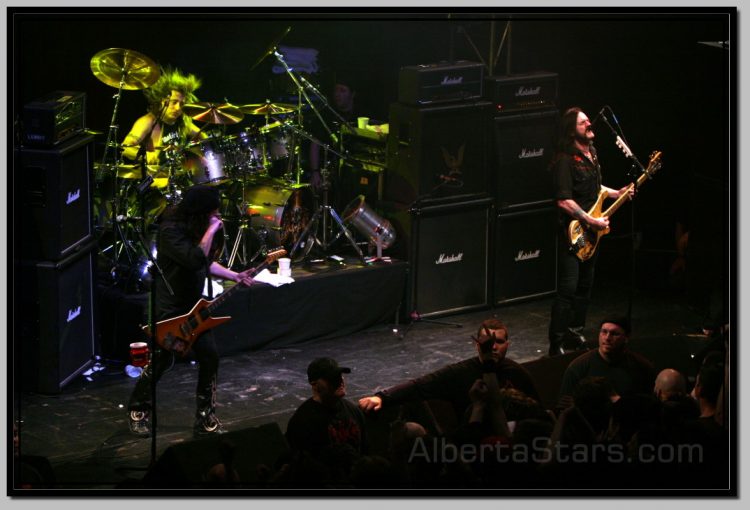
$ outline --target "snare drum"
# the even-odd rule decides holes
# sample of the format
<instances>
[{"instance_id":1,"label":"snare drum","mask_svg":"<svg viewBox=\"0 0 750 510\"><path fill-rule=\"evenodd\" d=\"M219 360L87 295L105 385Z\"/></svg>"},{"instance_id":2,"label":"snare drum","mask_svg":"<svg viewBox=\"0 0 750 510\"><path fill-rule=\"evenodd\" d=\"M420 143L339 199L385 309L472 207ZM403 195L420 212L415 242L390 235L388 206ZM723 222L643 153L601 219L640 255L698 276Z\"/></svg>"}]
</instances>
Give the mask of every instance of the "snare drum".
<instances>
[{"instance_id":1,"label":"snare drum","mask_svg":"<svg viewBox=\"0 0 750 510\"><path fill-rule=\"evenodd\" d=\"M226 183L229 179L228 175L225 172L225 155L221 142L221 138L209 138L189 144L186 148L185 155L184 167L190 175L193 184L218 185Z\"/></svg>"}]
</instances>

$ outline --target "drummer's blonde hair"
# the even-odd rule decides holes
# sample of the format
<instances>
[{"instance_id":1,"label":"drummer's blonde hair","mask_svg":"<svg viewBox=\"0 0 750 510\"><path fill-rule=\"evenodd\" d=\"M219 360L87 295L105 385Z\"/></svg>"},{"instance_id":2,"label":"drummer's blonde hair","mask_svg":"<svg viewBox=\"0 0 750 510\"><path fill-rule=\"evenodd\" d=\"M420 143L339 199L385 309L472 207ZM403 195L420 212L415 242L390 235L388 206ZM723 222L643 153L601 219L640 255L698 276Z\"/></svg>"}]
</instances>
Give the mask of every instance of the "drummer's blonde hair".
<instances>
[{"instance_id":1,"label":"drummer's blonde hair","mask_svg":"<svg viewBox=\"0 0 750 510\"><path fill-rule=\"evenodd\" d=\"M154 115L158 115L162 109L162 101L170 97L172 91L177 91L183 94L186 103L194 103L198 101L197 97L194 93L202 84L201 80L196 76L192 74L186 74L176 68L166 67L162 67L160 78L150 87L143 90L144 95L148 103L148 111ZM183 135L187 135L192 121L187 116L183 115L179 120L180 130Z\"/></svg>"}]
</instances>

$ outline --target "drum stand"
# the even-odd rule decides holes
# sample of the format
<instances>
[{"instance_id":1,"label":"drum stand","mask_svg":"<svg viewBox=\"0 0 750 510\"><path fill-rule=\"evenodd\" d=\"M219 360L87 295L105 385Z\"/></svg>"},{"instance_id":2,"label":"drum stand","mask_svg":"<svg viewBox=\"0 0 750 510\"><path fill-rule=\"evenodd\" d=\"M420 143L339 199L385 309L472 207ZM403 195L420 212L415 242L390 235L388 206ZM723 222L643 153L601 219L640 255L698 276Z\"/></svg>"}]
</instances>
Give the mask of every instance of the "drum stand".
<instances>
[{"instance_id":1,"label":"drum stand","mask_svg":"<svg viewBox=\"0 0 750 510\"><path fill-rule=\"evenodd\" d=\"M259 248L252 256L248 257L247 242L247 236L253 231L251 227L252 217L256 216L247 211L247 205L244 201L245 191L247 179L247 171L242 179L240 195L243 201L237 208L240 216L237 233L233 243L226 267L230 269L234 266L236 260L239 256L239 264L242 271L260 255L265 255L267 252L266 240L265 236L260 235L261 241Z\"/></svg>"},{"instance_id":2,"label":"drum stand","mask_svg":"<svg viewBox=\"0 0 750 510\"><path fill-rule=\"evenodd\" d=\"M304 250L305 255L309 252L316 243L327 254L332 244L342 234L346 237L358 256L363 265L368 265L360 248L356 243L351 233L343 223L338 214L328 201L328 193L330 186L328 169L325 167L320 171L323 178L323 183L321 187L323 196L323 201L318 207L312 218L294 245L289 256L294 261L294 255L301 246ZM328 223L329 215L338 227L340 232L329 242L329 228ZM318 222L322 222L322 233L320 238L316 235Z\"/></svg>"}]
</instances>

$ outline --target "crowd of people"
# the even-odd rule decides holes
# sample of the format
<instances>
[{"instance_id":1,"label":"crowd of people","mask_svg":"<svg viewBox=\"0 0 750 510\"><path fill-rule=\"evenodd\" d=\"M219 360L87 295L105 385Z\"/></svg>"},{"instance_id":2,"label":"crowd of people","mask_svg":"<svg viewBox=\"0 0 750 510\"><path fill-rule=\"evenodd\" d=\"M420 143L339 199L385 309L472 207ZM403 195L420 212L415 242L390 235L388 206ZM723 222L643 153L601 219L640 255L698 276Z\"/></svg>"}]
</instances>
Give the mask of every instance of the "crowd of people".
<instances>
[{"instance_id":1,"label":"crowd of people","mask_svg":"<svg viewBox=\"0 0 750 510\"><path fill-rule=\"evenodd\" d=\"M597 347L581 353L568 364L560 384L557 405L545 409L531 373L508 357L510 344L507 327L495 317L482 322L475 336L476 356L351 401L347 395L346 378L357 375L331 358L316 358L310 362L306 372L311 394L290 416L285 433L288 448L270 465L256 465L253 472L235 470L237 445L219 440L222 463L212 466L196 486L217 488L396 489L410 488L501 489L725 489L729 479L729 460L727 344L719 341L696 360L696 380L670 367L657 373L649 360L629 349L630 326L624 317L612 317L601 321Z\"/></svg>"}]
</instances>

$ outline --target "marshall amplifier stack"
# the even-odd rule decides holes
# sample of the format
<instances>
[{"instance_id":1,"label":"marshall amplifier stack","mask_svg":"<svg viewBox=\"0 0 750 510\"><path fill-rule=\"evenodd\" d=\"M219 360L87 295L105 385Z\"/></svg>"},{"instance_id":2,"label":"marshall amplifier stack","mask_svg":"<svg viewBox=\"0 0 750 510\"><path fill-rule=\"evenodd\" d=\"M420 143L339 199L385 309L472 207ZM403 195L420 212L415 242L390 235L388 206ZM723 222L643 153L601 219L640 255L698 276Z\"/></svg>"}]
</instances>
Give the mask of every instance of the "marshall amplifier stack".
<instances>
[{"instance_id":1,"label":"marshall amplifier stack","mask_svg":"<svg viewBox=\"0 0 750 510\"><path fill-rule=\"evenodd\" d=\"M552 293L556 288L556 212L551 174L548 167L554 152L557 135L559 114L557 108L558 74L538 72L529 74L488 77L485 81L485 97L492 102L492 140L489 157L496 210L494 234L493 266L494 270L493 284L494 305Z\"/></svg>"},{"instance_id":2,"label":"marshall amplifier stack","mask_svg":"<svg viewBox=\"0 0 750 510\"><path fill-rule=\"evenodd\" d=\"M391 219L397 229L399 242L393 252L410 261L410 278L405 313L417 312L422 316L434 316L489 306L489 255L493 202L490 192L489 156L491 103L484 99L484 67L479 63L460 61L455 62L403 67L400 73L398 102L390 105L385 202L395 206Z\"/></svg>"},{"instance_id":3,"label":"marshall amplifier stack","mask_svg":"<svg viewBox=\"0 0 750 510\"><path fill-rule=\"evenodd\" d=\"M96 249L92 226L92 208L93 136L80 133L84 124L84 99L80 93L55 93L45 99L30 103L25 110L25 144L14 151L13 163L14 267L14 322L19 330L14 333L14 382L24 389L44 393L56 393L91 364L95 353L95 320L93 291L95 280L94 256Z\"/></svg>"}]
</instances>

